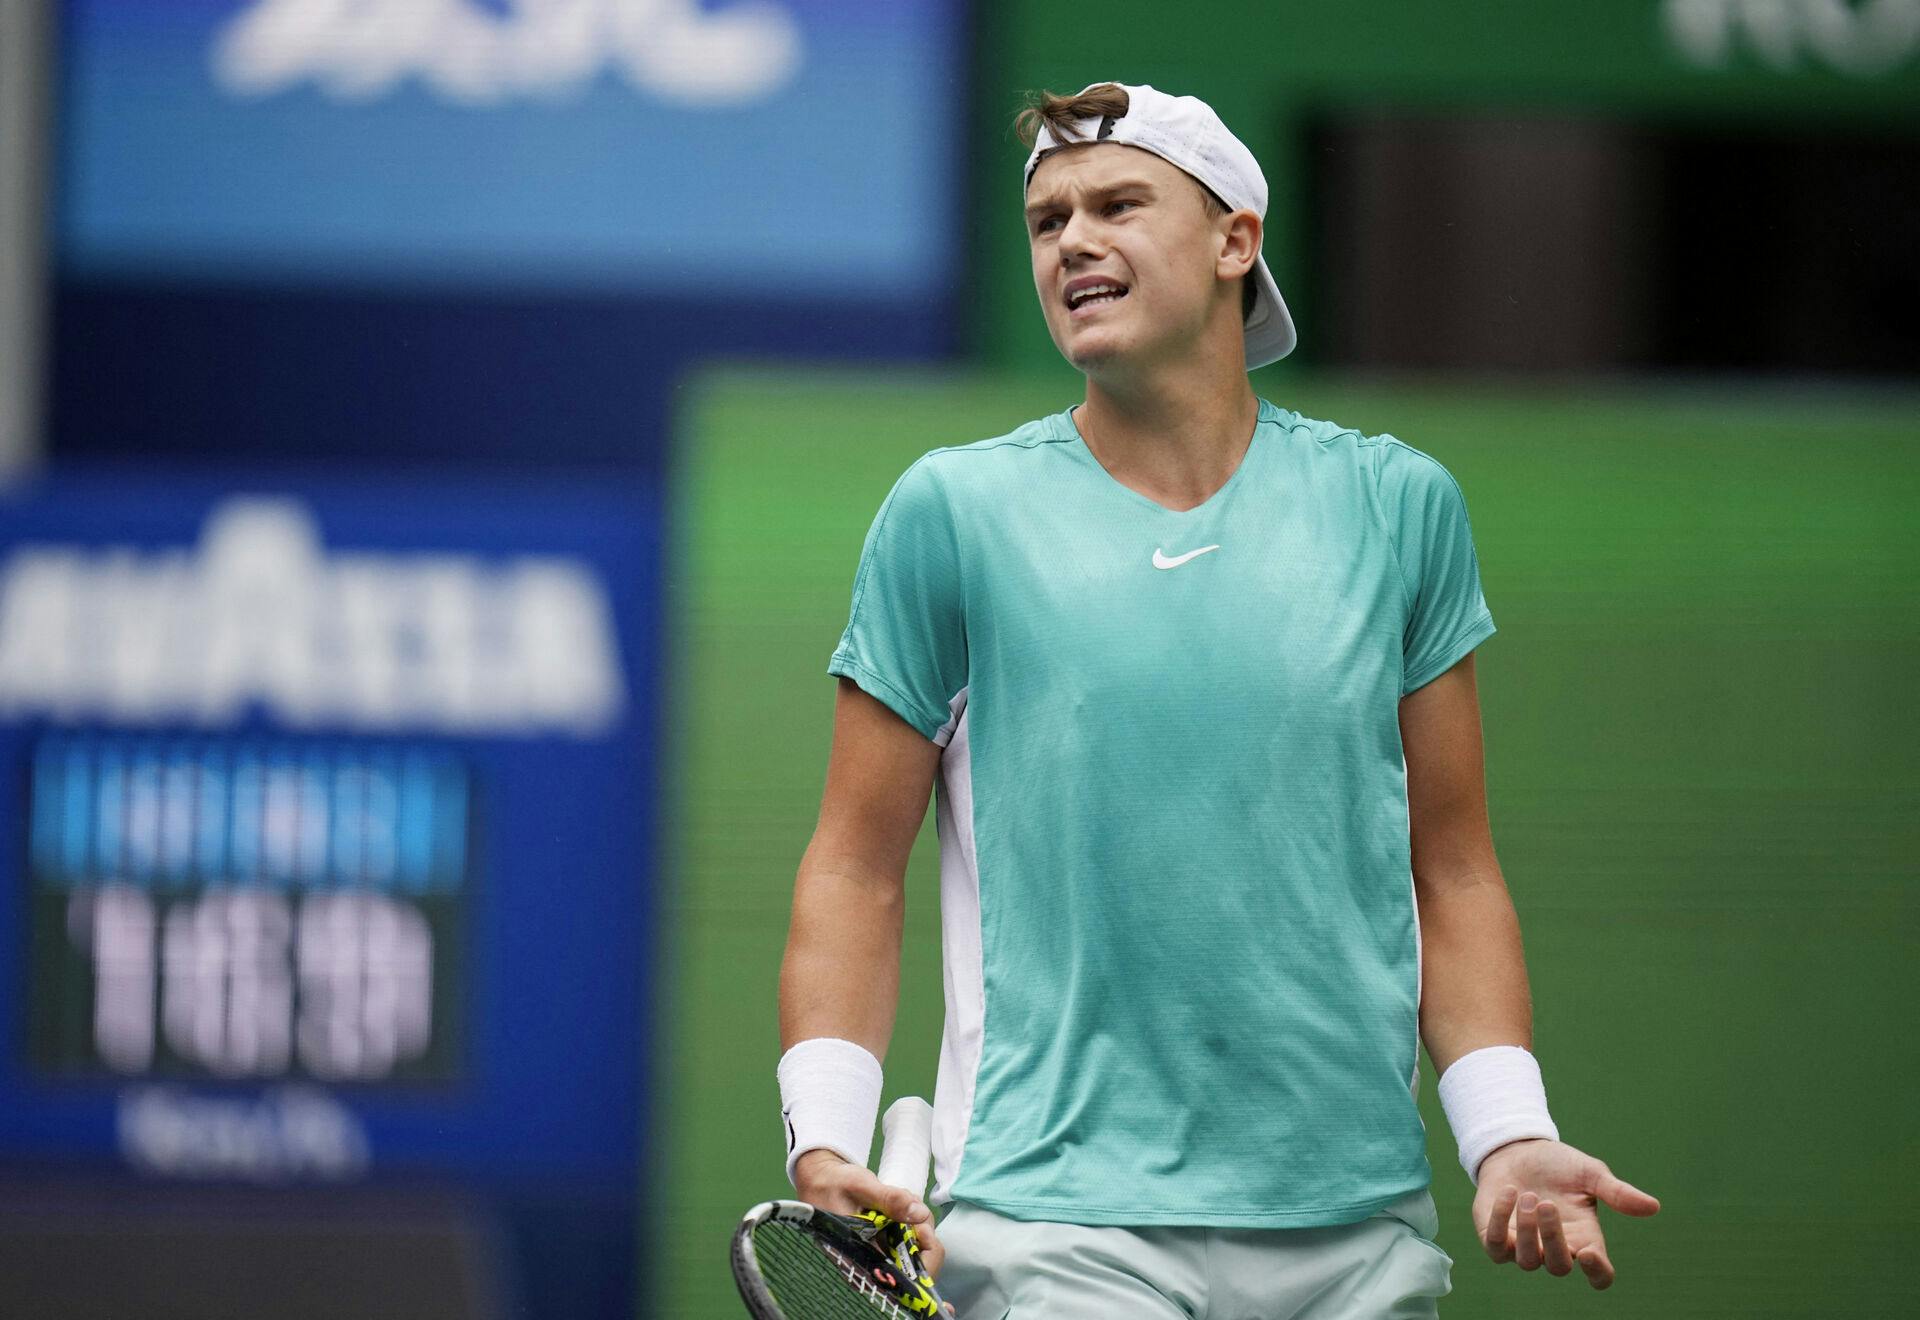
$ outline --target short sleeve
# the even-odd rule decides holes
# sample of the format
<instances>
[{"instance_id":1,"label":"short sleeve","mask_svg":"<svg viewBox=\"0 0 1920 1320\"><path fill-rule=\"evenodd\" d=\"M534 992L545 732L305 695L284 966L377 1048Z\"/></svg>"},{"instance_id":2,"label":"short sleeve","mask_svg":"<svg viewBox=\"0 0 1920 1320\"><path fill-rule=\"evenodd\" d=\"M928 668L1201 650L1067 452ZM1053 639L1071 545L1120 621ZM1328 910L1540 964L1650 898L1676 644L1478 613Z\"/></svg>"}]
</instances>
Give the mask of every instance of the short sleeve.
<instances>
[{"instance_id":1,"label":"short sleeve","mask_svg":"<svg viewBox=\"0 0 1920 1320\"><path fill-rule=\"evenodd\" d=\"M1455 479L1436 459L1391 437L1382 437L1377 458L1380 500L1393 537L1410 607L1403 635L1402 696L1420 688L1452 667L1496 630L1483 594L1465 499Z\"/></svg>"},{"instance_id":2,"label":"short sleeve","mask_svg":"<svg viewBox=\"0 0 1920 1320\"><path fill-rule=\"evenodd\" d=\"M934 742L946 743L952 699L967 686L967 654L958 542L948 501L928 455L915 462L898 480L882 504L867 534L855 577L850 620L828 664L828 673L849 677Z\"/></svg>"}]
</instances>

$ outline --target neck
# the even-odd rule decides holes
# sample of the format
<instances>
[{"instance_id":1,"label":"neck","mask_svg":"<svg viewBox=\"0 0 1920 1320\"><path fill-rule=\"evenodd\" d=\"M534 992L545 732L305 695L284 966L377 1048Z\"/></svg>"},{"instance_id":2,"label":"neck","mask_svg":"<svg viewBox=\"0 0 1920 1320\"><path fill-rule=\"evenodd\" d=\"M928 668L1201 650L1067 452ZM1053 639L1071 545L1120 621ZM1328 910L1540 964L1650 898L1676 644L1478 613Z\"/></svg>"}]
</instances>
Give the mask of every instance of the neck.
<instances>
[{"instance_id":1,"label":"neck","mask_svg":"<svg viewBox=\"0 0 1920 1320\"><path fill-rule=\"evenodd\" d=\"M1170 508L1185 510L1204 502L1227 482L1245 454L1258 415L1258 402L1237 355L1228 355L1227 371L1208 369L1147 373L1120 381L1088 379L1087 400L1075 410L1074 420L1091 453L1116 480Z\"/></svg>"}]
</instances>

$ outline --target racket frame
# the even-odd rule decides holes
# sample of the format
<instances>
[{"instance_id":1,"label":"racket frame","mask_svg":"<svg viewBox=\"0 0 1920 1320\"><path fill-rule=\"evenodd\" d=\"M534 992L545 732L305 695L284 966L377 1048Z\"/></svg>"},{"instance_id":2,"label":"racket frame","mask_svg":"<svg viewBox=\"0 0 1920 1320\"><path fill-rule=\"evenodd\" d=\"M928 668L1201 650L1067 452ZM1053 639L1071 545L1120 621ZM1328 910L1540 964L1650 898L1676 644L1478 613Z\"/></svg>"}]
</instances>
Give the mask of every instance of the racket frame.
<instances>
[{"instance_id":1,"label":"racket frame","mask_svg":"<svg viewBox=\"0 0 1920 1320\"><path fill-rule=\"evenodd\" d=\"M842 1276L851 1290L886 1299L901 1315L941 1317L949 1315L920 1259L917 1236L912 1228L873 1210L857 1217L840 1216L804 1202L781 1200L760 1203L744 1215L733 1236L730 1263L738 1288L754 1320L805 1320L809 1317L789 1315L771 1294L759 1265L753 1242L754 1229L774 1220L781 1220L831 1245L845 1257ZM900 1278L891 1291L868 1276L876 1266L886 1268ZM894 1244L891 1252L878 1244L892 1237ZM847 1274L847 1266L862 1273L857 1280Z\"/></svg>"}]
</instances>

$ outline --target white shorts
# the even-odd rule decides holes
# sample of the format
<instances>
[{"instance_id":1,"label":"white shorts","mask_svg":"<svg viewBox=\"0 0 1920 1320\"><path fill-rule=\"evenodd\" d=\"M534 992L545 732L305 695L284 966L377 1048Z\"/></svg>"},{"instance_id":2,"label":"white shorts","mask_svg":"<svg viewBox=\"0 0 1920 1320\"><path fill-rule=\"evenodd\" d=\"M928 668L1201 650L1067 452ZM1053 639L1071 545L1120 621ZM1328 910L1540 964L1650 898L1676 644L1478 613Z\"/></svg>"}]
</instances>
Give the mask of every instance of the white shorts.
<instances>
[{"instance_id":1,"label":"white shorts","mask_svg":"<svg viewBox=\"0 0 1920 1320\"><path fill-rule=\"evenodd\" d=\"M1438 1217L1429 1190L1419 1189L1362 1222L1303 1230L1178 1227L1103 1227L1014 1220L976 1205L956 1201L937 1228L947 1255L938 1286L961 1320L1246 1320L1434 1320L1438 1299L1450 1291L1451 1258L1434 1243Z\"/></svg>"}]
</instances>

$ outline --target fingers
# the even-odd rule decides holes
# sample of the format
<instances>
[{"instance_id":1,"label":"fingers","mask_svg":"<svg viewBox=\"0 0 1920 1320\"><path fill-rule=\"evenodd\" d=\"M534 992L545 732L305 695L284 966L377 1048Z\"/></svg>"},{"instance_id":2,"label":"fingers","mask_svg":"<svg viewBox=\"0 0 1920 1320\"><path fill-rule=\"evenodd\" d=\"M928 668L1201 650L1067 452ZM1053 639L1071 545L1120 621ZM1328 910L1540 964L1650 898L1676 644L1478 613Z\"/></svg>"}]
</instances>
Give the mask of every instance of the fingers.
<instances>
[{"instance_id":1,"label":"fingers","mask_svg":"<svg viewBox=\"0 0 1920 1320\"><path fill-rule=\"evenodd\" d=\"M1551 1201L1541 1201L1538 1206L1538 1216L1541 1250L1546 1270L1553 1276L1564 1276L1570 1273L1573 1267L1572 1255L1557 1205Z\"/></svg>"},{"instance_id":2,"label":"fingers","mask_svg":"<svg viewBox=\"0 0 1920 1320\"><path fill-rule=\"evenodd\" d=\"M1600 1162L1591 1160L1579 1186L1559 1188L1572 1198L1573 1224L1569 1227L1562 1199L1548 1199L1512 1184L1501 1186L1479 1231L1482 1246L1494 1263L1515 1262L1522 1270L1533 1271L1544 1265L1550 1274L1564 1277L1577 1265L1594 1291L1608 1289L1617 1276L1586 1200L1578 1193L1589 1188L1599 1201L1620 1212L1638 1216L1654 1215L1661 1207L1658 1199L1618 1178Z\"/></svg>"},{"instance_id":3,"label":"fingers","mask_svg":"<svg viewBox=\"0 0 1920 1320\"><path fill-rule=\"evenodd\" d=\"M1514 1258L1510 1223L1519 1194L1518 1187L1508 1186L1502 1189L1496 1198L1480 1234L1483 1247L1494 1263L1504 1263Z\"/></svg>"},{"instance_id":4,"label":"fingers","mask_svg":"<svg viewBox=\"0 0 1920 1320\"><path fill-rule=\"evenodd\" d=\"M1595 1193L1601 1201L1618 1212L1641 1217L1649 1216L1660 1210L1660 1203L1656 1198L1613 1175L1602 1165L1602 1172L1595 1185Z\"/></svg>"},{"instance_id":5,"label":"fingers","mask_svg":"<svg viewBox=\"0 0 1920 1320\"><path fill-rule=\"evenodd\" d=\"M810 1203L838 1213L847 1214L873 1209L901 1222L913 1225L917 1231L932 1223L931 1212L912 1191L882 1183L869 1169L838 1159L795 1168L802 1198Z\"/></svg>"},{"instance_id":6,"label":"fingers","mask_svg":"<svg viewBox=\"0 0 1920 1320\"><path fill-rule=\"evenodd\" d=\"M930 1216L924 1224L914 1223L913 1227L921 1249L921 1259L928 1273L937 1279L944 1264L944 1248L936 1235L933 1221Z\"/></svg>"},{"instance_id":7,"label":"fingers","mask_svg":"<svg viewBox=\"0 0 1920 1320\"><path fill-rule=\"evenodd\" d=\"M877 1210L897 1221L913 1227L924 1243L932 1234L934 1221L930 1209L908 1189L881 1183L876 1176L860 1169L849 1190L859 1202L860 1208Z\"/></svg>"},{"instance_id":8,"label":"fingers","mask_svg":"<svg viewBox=\"0 0 1920 1320\"><path fill-rule=\"evenodd\" d=\"M1559 1208L1554 1201L1542 1199L1529 1190L1519 1195L1515 1210L1515 1235L1513 1254L1515 1262L1522 1270L1531 1271L1544 1265L1550 1274L1561 1277L1572 1272L1573 1258Z\"/></svg>"},{"instance_id":9,"label":"fingers","mask_svg":"<svg viewBox=\"0 0 1920 1320\"><path fill-rule=\"evenodd\" d=\"M1550 1275L1565 1276L1577 1265L1595 1291L1611 1287L1615 1280L1615 1270L1601 1240L1590 1242L1573 1251L1561 1210L1556 1203L1510 1186L1502 1189L1480 1234L1483 1247L1497 1264L1512 1260L1523 1270L1532 1271L1544 1264ZM1510 1229L1507 1216L1513 1216Z\"/></svg>"},{"instance_id":10,"label":"fingers","mask_svg":"<svg viewBox=\"0 0 1920 1320\"><path fill-rule=\"evenodd\" d=\"M858 1185L853 1189L863 1208L879 1210L896 1221L912 1228L919 1245L921 1261L927 1272L937 1278L944 1264L944 1247L937 1235L934 1217L929 1207L909 1190L883 1183L865 1170L859 1170Z\"/></svg>"},{"instance_id":11,"label":"fingers","mask_svg":"<svg viewBox=\"0 0 1920 1320\"><path fill-rule=\"evenodd\" d=\"M882 1183L871 1174L861 1169L862 1177L857 1178L848 1189L858 1201L861 1209L877 1210L898 1221L913 1226L917 1232L932 1225L931 1211L910 1190Z\"/></svg>"},{"instance_id":12,"label":"fingers","mask_svg":"<svg viewBox=\"0 0 1920 1320\"><path fill-rule=\"evenodd\" d=\"M911 1192L906 1189L876 1183L873 1190L864 1201L867 1206L881 1211L897 1221L911 1225L918 1231L932 1228L933 1221L930 1209Z\"/></svg>"},{"instance_id":13,"label":"fingers","mask_svg":"<svg viewBox=\"0 0 1920 1320\"><path fill-rule=\"evenodd\" d=\"M1539 1199L1533 1192L1523 1192L1518 1200L1515 1215L1515 1261L1521 1270L1530 1271L1537 1269L1542 1261L1539 1233Z\"/></svg>"}]
</instances>

